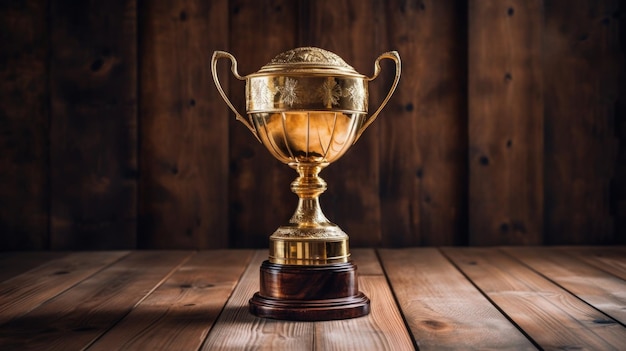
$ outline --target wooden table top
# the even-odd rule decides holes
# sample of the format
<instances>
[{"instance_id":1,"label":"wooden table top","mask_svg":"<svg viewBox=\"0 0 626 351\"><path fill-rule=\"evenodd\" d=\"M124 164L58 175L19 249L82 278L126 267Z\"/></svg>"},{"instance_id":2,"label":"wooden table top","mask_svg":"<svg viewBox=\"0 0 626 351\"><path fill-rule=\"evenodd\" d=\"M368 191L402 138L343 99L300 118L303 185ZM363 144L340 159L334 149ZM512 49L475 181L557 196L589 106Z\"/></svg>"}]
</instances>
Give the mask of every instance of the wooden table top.
<instances>
[{"instance_id":1,"label":"wooden table top","mask_svg":"<svg viewBox=\"0 0 626 351\"><path fill-rule=\"evenodd\" d=\"M289 322L256 318L248 313L248 300L258 288L259 265L267 256L266 250L50 252L0 253L0 349L73 350L112 350L127 349L150 350L327 350L528 349L588 349L597 350L626 349L626 247L502 247L498 248L450 248L352 249L353 258L359 269L359 288L371 298L372 310L367 317L329 322Z\"/></svg>"}]
</instances>

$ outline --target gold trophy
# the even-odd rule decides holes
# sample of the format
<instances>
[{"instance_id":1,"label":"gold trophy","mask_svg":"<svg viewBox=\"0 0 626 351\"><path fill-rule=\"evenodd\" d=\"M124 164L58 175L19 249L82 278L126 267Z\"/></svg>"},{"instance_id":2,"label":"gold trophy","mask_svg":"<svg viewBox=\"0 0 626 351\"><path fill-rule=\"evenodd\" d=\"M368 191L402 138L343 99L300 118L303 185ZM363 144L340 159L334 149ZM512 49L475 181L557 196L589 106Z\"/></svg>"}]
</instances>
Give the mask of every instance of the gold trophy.
<instances>
[{"instance_id":1,"label":"gold trophy","mask_svg":"<svg viewBox=\"0 0 626 351\"><path fill-rule=\"evenodd\" d=\"M250 300L250 311L257 316L278 319L311 321L341 319L359 317L369 313L369 299L358 290L356 267L350 259L347 234L328 220L322 212L318 198L327 188L326 182L318 176L321 170L342 156L359 138L364 131L377 117L392 95L399 81L401 70L400 56L396 51L385 52L376 59L373 77L361 75L334 53L314 47L301 47L281 53L257 72L244 77L238 74L236 58L223 50L214 52L211 63L212 74L219 93L236 116L269 151L273 156L297 171L299 175L291 185L291 189L299 198L298 206L288 224L281 226L270 236L269 259L261 264L260 289ZM236 110L221 87L217 73L217 61L222 58L230 58L232 74L238 79L246 81L246 118ZM390 90L378 109L368 119L368 82L374 80L380 73L381 59L392 59L396 66L395 78Z\"/></svg>"}]
</instances>

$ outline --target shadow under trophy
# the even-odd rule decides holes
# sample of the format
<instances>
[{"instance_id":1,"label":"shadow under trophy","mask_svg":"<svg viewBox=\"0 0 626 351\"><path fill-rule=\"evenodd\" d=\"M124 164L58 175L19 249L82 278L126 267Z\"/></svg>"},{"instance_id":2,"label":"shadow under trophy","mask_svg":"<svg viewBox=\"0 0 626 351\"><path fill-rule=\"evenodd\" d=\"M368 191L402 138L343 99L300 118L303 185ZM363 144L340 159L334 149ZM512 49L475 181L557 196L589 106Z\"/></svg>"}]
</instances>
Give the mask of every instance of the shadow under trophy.
<instances>
[{"instance_id":1,"label":"shadow under trophy","mask_svg":"<svg viewBox=\"0 0 626 351\"><path fill-rule=\"evenodd\" d=\"M299 175L291 185L291 190L300 198L296 209L288 224L279 227L270 237L269 258L260 267L260 289L251 299L249 305L251 313L260 317L290 320L313 321L353 318L369 314L370 301L358 288L356 267L350 259L347 234L324 216L319 203L319 197L327 188L326 182L318 176L321 170L342 156L359 138L364 131L377 117L392 95L399 81L401 70L401 59L396 51L387 52L376 58L373 77L368 77L358 73L335 53L313 47L301 47L279 54L257 72L241 77L237 70L237 62L232 54L222 51L214 52L211 63L212 74L219 93L236 116L269 151L273 156L297 171ZM227 57L231 62L231 71L236 78L245 82L247 119L237 111L223 91L217 75L217 61ZM379 76L381 59L392 59L395 63L395 77L390 90L378 109L368 119L368 83Z\"/></svg>"}]
</instances>

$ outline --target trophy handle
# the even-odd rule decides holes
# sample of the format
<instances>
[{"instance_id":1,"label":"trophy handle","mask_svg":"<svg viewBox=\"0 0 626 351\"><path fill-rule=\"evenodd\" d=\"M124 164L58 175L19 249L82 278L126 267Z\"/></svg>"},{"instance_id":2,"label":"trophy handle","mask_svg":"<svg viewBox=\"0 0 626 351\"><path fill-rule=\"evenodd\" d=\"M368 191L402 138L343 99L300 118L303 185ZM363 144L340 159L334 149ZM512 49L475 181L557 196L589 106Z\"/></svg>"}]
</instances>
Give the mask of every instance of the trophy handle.
<instances>
[{"instance_id":1,"label":"trophy handle","mask_svg":"<svg viewBox=\"0 0 626 351\"><path fill-rule=\"evenodd\" d=\"M375 68L374 73L372 77L367 78L368 81L372 81L377 78L381 71L380 62L383 59L390 59L394 61L396 66L395 73L395 77L392 85L387 95L379 107L367 120L364 124L359 130L354 141L354 144L359 139L361 135L378 116L389 100L394 92L399 82L401 71L401 60L398 51L390 51L385 53L384 53L377 58L375 62Z\"/></svg>"},{"instance_id":2,"label":"trophy handle","mask_svg":"<svg viewBox=\"0 0 626 351\"><path fill-rule=\"evenodd\" d=\"M235 77L239 80L246 80L246 78L239 75L237 71L237 62L234 56L227 52L223 51L214 51L211 61L211 69L213 78L216 86L221 96L228 106L236 115L236 119L245 125L253 134L260 143L261 141L255 128L251 122L245 118L237 111L228 98L220 84L217 72L217 63L220 58L226 58L230 59L231 63L231 71Z\"/></svg>"}]
</instances>

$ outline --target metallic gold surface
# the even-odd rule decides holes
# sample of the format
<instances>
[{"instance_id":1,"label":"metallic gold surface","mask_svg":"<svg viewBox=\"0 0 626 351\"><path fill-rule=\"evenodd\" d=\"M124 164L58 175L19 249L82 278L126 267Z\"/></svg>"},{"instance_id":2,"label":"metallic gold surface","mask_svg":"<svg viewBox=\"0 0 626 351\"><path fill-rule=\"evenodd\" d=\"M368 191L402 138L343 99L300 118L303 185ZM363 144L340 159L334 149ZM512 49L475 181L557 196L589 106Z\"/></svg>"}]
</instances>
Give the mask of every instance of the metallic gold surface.
<instances>
[{"instance_id":1,"label":"metallic gold surface","mask_svg":"<svg viewBox=\"0 0 626 351\"><path fill-rule=\"evenodd\" d=\"M296 111L292 112L270 113L257 113L251 114L254 126L260 139L274 157L287 164L294 163L328 163L333 162L343 155L353 143L357 132L363 124L365 119L365 114L355 113L351 114L329 111Z\"/></svg>"},{"instance_id":2,"label":"metallic gold surface","mask_svg":"<svg viewBox=\"0 0 626 351\"><path fill-rule=\"evenodd\" d=\"M340 263L348 262L350 255L348 251L348 239L338 241L316 240L309 240L305 239L297 240L280 240L270 238L269 260L273 263L297 265L318 265Z\"/></svg>"},{"instance_id":3,"label":"metallic gold surface","mask_svg":"<svg viewBox=\"0 0 626 351\"><path fill-rule=\"evenodd\" d=\"M298 110L303 111L319 111L330 110L334 111L367 113L367 81L365 77L306 76L291 74L287 76L261 75L255 75L249 78L249 82L246 86L247 113L264 112L277 112Z\"/></svg>"},{"instance_id":4,"label":"metallic gold surface","mask_svg":"<svg viewBox=\"0 0 626 351\"><path fill-rule=\"evenodd\" d=\"M329 163L312 163L294 162L289 164L293 168L299 173L299 177L291 184L291 190L299 196L298 206L288 224L280 227L270 236L270 262L288 264L330 264L340 262L347 262L349 257L348 242L348 235L324 216L319 204L319 195L326 190L326 184L317 174Z\"/></svg>"},{"instance_id":5,"label":"metallic gold surface","mask_svg":"<svg viewBox=\"0 0 626 351\"><path fill-rule=\"evenodd\" d=\"M336 225L330 222L321 211L319 197L326 189L326 183L318 176L321 170L339 158L355 143L366 128L374 121L393 93L399 81L401 70L400 56L394 51L382 54L376 59L374 74L371 78L360 74L334 53L317 48L305 47L291 50L280 54L257 72L242 78L237 71L237 61L231 54L221 51L214 52L211 64L213 77L219 93L236 116L277 159L295 169L300 176L291 184L291 190L299 196L298 206L289 223L278 228L270 237L270 263L305 265L323 265L349 261L348 236ZM221 58L228 58L231 62L231 71L237 79L246 81L246 107L248 118L243 117L234 107L222 89L217 74L217 61ZM381 59L392 59L396 65L396 74L390 90L378 109L368 118L368 82L373 80L380 74L380 63Z\"/></svg>"}]
</instances>

